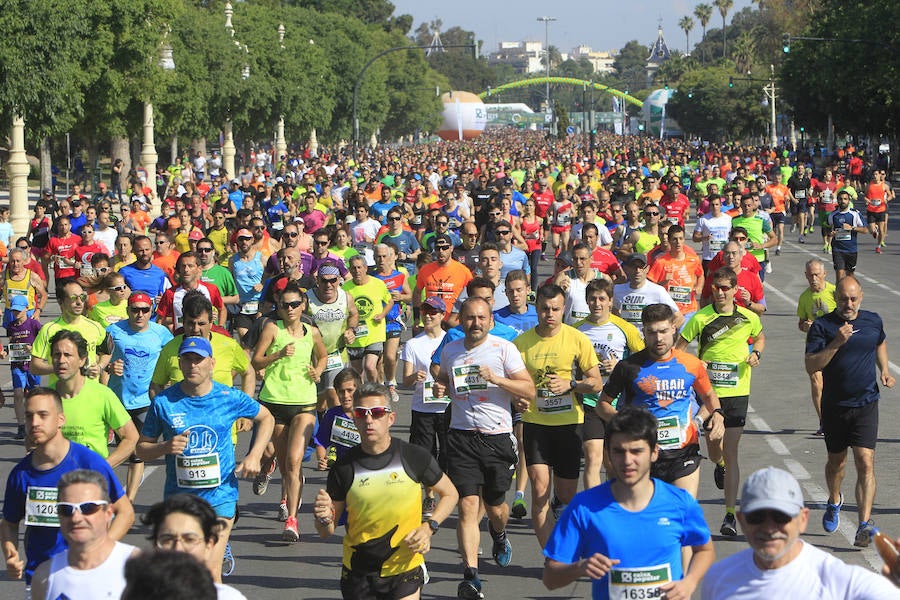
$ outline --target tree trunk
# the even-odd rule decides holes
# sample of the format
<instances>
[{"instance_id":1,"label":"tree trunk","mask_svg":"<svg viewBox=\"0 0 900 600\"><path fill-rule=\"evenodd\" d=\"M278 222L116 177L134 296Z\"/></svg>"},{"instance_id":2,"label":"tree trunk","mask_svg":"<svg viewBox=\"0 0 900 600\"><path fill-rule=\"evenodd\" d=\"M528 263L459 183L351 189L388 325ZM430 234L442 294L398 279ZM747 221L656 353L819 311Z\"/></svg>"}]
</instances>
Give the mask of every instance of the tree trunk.
<instances>
[{"instance_id":1,"label":"tree trunk","mask_svg":"<svg viewBox=\"0 0 900 600\"><path fill-rule=\"evenodd\" d=\"M87 155L87 159L85 166L88 171L88 179L91 183L91 192L95 195L98 191L96 187L99 182L103 180L103 174L100 175L99 181L95 181L94 176L95 172L99 167L99 162L100 158L99 153L99 146L96 139L94 137L87 139L85 143Z\"/></svg>"},{"instance_id":2,"label":"tree trunk","mask_svg":"<svg viewBox=\"0 0 900 600\"><path fill-rule=\"evenodd\" d=\"M122 159L123 163L121 174L119 176L119 183L124 193L128 185L128 174L132 168L130 149L130 143L128 137L120 136L114 136L111 141L111 161L113 162L117 159Z\"/></svg>"},{"instance_id":3,"label":"tree trunk","mask_svg":"<svg viewBox=\"0 0 900 600\"><path fill-rule=\"evenodd\" d=\"M51 189L55 192L53 184L52 166L51 145L51 138L45 137L41 140L40 151L40 159L41 189ZM64 183L60 181L59 183Z\"/></svg>"},{"instance_id":4,"label":"tree trunk","mask_svg":"<svg viewBox=\"0 0 900 600\"><path fill-rule=\"evenodd\" d=\"M177 135L172 137L170 148L170 165L174 165L179 163L179 144Z\"/></svg>"},{"instance_id":5,"label":"tree trunk","mask_svg":"<svg viewBox=\"0 0 900 600\"><path fill-rule=\"evenodd\" d=\"M207 139L205 136L200 138L193 141L192 147L194 151L206 157L208 153L207 148Z\"/></svg>"}]
</instances>

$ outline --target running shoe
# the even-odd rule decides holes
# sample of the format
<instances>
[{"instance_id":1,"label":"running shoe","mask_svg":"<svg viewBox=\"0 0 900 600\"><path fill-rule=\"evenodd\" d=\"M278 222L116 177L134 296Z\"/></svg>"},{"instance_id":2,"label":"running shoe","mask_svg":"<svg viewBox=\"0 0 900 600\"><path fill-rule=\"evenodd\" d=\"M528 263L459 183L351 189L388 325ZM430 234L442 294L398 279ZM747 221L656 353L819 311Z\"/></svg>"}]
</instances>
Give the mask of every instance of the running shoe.
<instances>
[{"instance_id":1,"label":"running shoe","mask_svg":"<svg viewBox=\"0 0 900 600\"><path fill-rule=\"evenodd\" d=\"M523 498L518 498L513 501L510 513L512 517L518 519L522 519L526 517L527 513L527 504Z\"/></svg>"},{"instance_id":2,"label":"running shoe","mask_svg":"<svg viewBox=\"0 0 900 600\"><path fill-rule=\"evenodd\" d=\"M854 546L864 548L869 546L875 533L874 522L871 519L860 523L855 536Z\"/></svg>"},{"instance_id":3,"label":"running shoe","mask_svg":"<svg viewBox=\"0 0 900 600\"><path fill-rule=\"evenodd\" d=\"M720 464L716 464L714 471L714 481L717 488L724 491L724 485L726 469L725 465Z\"/></svg>"},{"instance_id":4,"label":"running shoe","mask_svg":"<svg viewBox=\"0 0 900 600\"><path fill-rule=\"evenodd\" d=\"M388 387L390 394L391 402L395 403L399 402L399 395L396 388L396 384L392 383L388 385Z\"/></svg>"},{"instance_id":5,"label":"running shoe","mask_svg":"<svg viewBox=\"0 0 900 600\"><path fill-rule=\"evenodd\" d=\"M880 245L875 247L875 252L878 254L882 254L882 249Z\"/></svg>"},{"instance_id":6,"label":"running shoe","mask_svg":"<svg viewBox=\"0 0 900 600\"><path fill-rule=\"evenodd\" d=\"M25 438L25 426L23 425L18 425L17 427L17 431L14 437L15 440L24 440Z\"/></svg>"},{"instance_id":7,"label":"running shoe","mask_svg":"<svg viewBox=\"0 0 900 600\"><path fill-rule=\"evenodd\" d=\"M822 519L823 528L829 533L834 532L838 528L840 521L840 513L843 503L842 493L839 498L839 503L835 504L827 503L825 512Z\"/></svg>"},{"instance_id":8,"label":"running shoe","mask_svg":"<svg viewBox=\"0 0 900 600\"><path fill-rule=\"evenodd\" d=\"M494 541L492 547L492 556L497 564L502 567L506 567L510 564L512 556L512 547L507 536L503 541Z\"/></svg>"},{"instance_id":9,"label":"running shoe","mask_svg":"<svg viewBox=\"0 0 900 600\"><path fill-rule=\"evenodd\" d=\"M824 431L820 428L812 435L815 437L819 437L824 438Z\"/></svg>"},{"instance_id":10,"label":"running shoe","mask_svg":"<svg viewBox=\"0 0 900 600\"><path fill-rule=\"evenodd\" d=\"M282 535L282 540L291 543L295 543L299 541L298 523L296 517L288 517L285 523Z\"/></svg>"},{"instance_id":11,"label":"running shoe","mask_svg":"<svg viewBox=\"0 0 900 600\"><path fill-rule=\"evenodd\" d=\"M798 242L801 244L805 244L806 238L805 240L805 236L801 234L798 239Z\"/></svg>"},{"instance_id":12,"label":"running shoe","mask_svg":"<svg viewBox=\"0 0 900 600\"><path fill-rule=\"evenodd\" d=\"M773 272L773 269L771 261L766 261L765 273L770 274Z\"/></svg>"},{"instance_id":13,"label":"running shoe","mask_svg":"<svg viewBox=\"0 0 900 600\"><path fill-rule=\"evenodd\" d=\"M776 246L775 254L776 256L780 256L781 254L781 248L779 245L777 248Z\"/></svg>"},{"instance_id":14,"label":"running shoe","mask_svg":"<svg viewBox=\"0 0 900 600\"><path fill-rule=\"evenodd\" d=\"M550 508L555 518L558 522L563 508L563 504L558 497L554 494L550 504Z\"/></svg>"},{"instance_id":15,"label":"running shoe","mask_svg":"<svg viewBox=\"0 0 900 600\"><path fill-rule=\"evenodd\" d=\"M737 534L737 525L735 515L730 513L726 513L720 528L720 534L724 536L731 537L735 537Z\"/></svg>"},{"instance_id":16,"label":"running shoe","mask_svg":"<svg viewBox=\"0 0 900 600\"><path fill-rule=\"evenodd\" d=\"M482 592L482 585L480 580L477 576L471 579L465 579L458 585L457 598L460 600L484 600L484 595Z\"/></svg>"},{"instance_id":17,"label":"running shoe","mask_svg":"<svg viewBox=\"0 0 900 600\"><path fill-rule=\"evenodd\" d=\"M277 518L278 521L283 522L287 521L288 517L288 511L286 501L286 499L282 499L279 505L279 508Z\"/></svg>"},{"instance_id":18,"label":"running shoe","mask_svg":"<svg viewBox=\"0 0 900 600\"><path fill-rule=\"evenodd\" d=\"M422 510L422 515L423 521L430 519L436 506L436 502L435 498L431 497L427 497L423 499Z\"/></svg>"},{"instance_id":19,"label":"running shoe","mask_svg":"<svg viewBox=\"0 0 900 600\"><path fill-rule=\"evenodd\" d=\"M226 545L225 551L223 559L222 570L222 576L226 577L230 576L233 572L235 568L235 559L232 552L232 548L229 541Z\"/></svg>"},{"instance_id":20,"label":"running shoe","mask_svg":"<svg viewBox=\"0 0 900 600\"><path fill-rule=\"evenodd\" d=\"M270 467L266 472L260 472L255 478L252 487L253 494L259 496L266 493L271 477L277 466L277 460L273 457Z\"/></svg>"}]
</instances>

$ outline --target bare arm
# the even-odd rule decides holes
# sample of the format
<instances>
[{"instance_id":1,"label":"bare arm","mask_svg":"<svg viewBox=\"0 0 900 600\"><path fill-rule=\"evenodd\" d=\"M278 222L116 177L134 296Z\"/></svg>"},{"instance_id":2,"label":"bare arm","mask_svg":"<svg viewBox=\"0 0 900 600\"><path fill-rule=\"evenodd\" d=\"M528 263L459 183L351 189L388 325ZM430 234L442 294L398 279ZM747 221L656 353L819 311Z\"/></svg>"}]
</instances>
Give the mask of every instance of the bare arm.
<instances>
[{"instance_id":1,"label":"bare arm","mask_svg":"<svg viewBox=\"0 0 900 600\"><path fill-rule=\"evenodd\" d=\"M25 561L21 559L18 550L19 522L12 522L2 519L0 522L0 542L2 542L3 551L6 562L7 573L10 578L16 580L22 578L24 573Z\"/></svg>"},{"instance_id":2,"label":"bare arm","mask_svg":"<svg viewBox=\"0 0 900 600\"><path fill-rule=\"evenodd\" d=\"M126 495L122 495L113 505L113 510L115 517L110 526L109 531L109 536L116 541L122 540L134 524L135 518L134 508L131 502Z\"/></svg>"},{"instance_id":3,"label":"bare arm","mask_svg":"<svg viewBox=\"0 0 900 600\"><path fill-rule=\"evenodd\" d=\"M289 344L283 347L277 352L270 354L266 354L274 341L278 328L275 323L271 322L266 324L255 347L251 361L252 366L258 370L263 370L278 360L288 355L288 352L292 351L293 344ZM290 346L291 350L287 350Z\"/></svg>"},{"instance_id":4,"label":"bare arm","mask_svg":"<svg viewBox=\"0 0 900 600\"><path fill-rule=\"evenodd\" d=\"M876 361L881 377L881 384L886 387L891 388L895 386L895 378L890 374L889 367L889 362L887 344L885 340L876 348Z\"/></svg>"},{"instance_id":5,"label":"bare arm","mask_svg":"<svg viewBox=\"0 0 900 600\"><path fill-rule=\"evenodd\" d=\"M665 597L674 600L689 600L715 558L715 551L711 540L705 544L698 546L692 546L693 554L687 572L681 580L669 583L660 587L665 592Z\"/></svg>"},{"instance_id":6,"label":"bare arm","mask_svg":"<svg viewBox=\"0 0 900 600\"><path fill-rule=\"evenodd\" d=\"M808 374L823 370L827 366L838 351L854 332L851 323L845 322L845 324L837 330L837 334L821 351L814 353L809 353L805 355L805 366Z\"/></svg>"},{"instance_id":7,"label":"bare arm","mask_svg":"<svg viewBox=\"0 0 900 600\"><path fill-rule=\"evenodd\" d=\"M114 451L110 453L107 459L108 464L113 468L123 463L134 451L139 438L138 432L133 420L129 419L124 425L115 430L120 439L118 444Z\"/></svg>"},{"instance_id":8,"label":"bare arm","mask_svg":"<svg viewBox=\"0 0 900 600\"><path fill-rule=\"evenodd\" d=\"M543 576L542 580L547 589L553 590L567 585L582 577L588 577L592 579L599 579L605 576L614 565L619 563L619 560L613 559L599 553L595 553L591 556L580 560L574 563L565 563L549 559L545 560Z\"/></svg>"}]
</instances>

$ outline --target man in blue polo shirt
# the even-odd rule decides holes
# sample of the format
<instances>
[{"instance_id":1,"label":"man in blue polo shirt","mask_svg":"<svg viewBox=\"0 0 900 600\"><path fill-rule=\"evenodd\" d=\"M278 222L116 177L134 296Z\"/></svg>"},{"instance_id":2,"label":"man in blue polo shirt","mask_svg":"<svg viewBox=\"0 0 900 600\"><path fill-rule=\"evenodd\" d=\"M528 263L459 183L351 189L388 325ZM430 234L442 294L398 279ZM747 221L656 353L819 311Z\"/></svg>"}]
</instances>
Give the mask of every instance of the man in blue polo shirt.
<instances>
[{"instance_id":1,"label":"man in blue polo shirt","mask_svg":"<svg viewBox=\"0 0 900 600\"><path fill-rule=\"evenodd\" d=\"M164 271L152 263L154 245L148 236L139 236L134 239L133 250L136 257L136 261L123 267L119 270L132 292L140 291L148 294L156 306L163 294L171 285Z\"/></svg>"},{"instance_id":2,"label":"man in blue polo shirt","mask_svg":"<svg viewBox=\"0 0 900 600\"><path fill-rule=\"evenodd\" d=\"M856 277L848 276L837 283L835 291L836 309L814 321L807 334L805 364L808 373L822 371L823 380L822 411L822 426L828 455L825 472L829 496L823 520L823 528L830 533L838 529L843 501L841 489L847 458L847 449L852 448L857 474L856 499L859 522L854 545L867 548L875 531L871 515L876 485L874 467L874 457L878 425L879 384L889 388L894 386L895 378L890 374L888 352L882 321L877 313L859 310L864 294Z\"/></svg>"}]
</instances>

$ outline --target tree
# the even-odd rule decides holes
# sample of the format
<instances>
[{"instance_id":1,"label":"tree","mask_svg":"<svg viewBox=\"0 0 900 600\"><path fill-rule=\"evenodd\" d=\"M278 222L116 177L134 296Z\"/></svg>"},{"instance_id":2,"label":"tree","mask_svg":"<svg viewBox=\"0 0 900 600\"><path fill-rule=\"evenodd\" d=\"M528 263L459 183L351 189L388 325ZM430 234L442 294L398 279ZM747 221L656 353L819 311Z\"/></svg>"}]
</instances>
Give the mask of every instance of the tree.
<instances>
[{"instance_id":1,"label":"tree","mask_svg":"<svg viewBox=\"0 0 900 600\"><path fill-rule=\"evenodd\" d=\"M694 16L697 18L701 25L704 40L706 36L706 28L712 16L712 8L709 4L701 3L696 6L694 10ZM701 53L701 60L705 61L705 57Z\"/></svg>"},{"instance_id":2,"label":"tree","mask_svg":"<svg viewBox=\"0 0 900 600\"><path fill-rule=\"evenodd\" d=\"M648 48L636 40L631 40L621 49L613 65L623 86L631 91L635 91L646 87L647 81L647 76L646 69L648 53Z\"/></svg>"},{"instance_id":3,"label":"tree","mask_svg":"<svg viewBox=\"0 0 900 600\"><path fill-rule=\"evenodd\" d=\"M686 36L686 41L685 54L690 54L690 50L689 35L694 25L694 21L691 17L686 15L681 18L678 23L679 28L683 30Z\"/></svg>"},{"instance_id":4,"label":"tree","mask_svg":"<svg viewBox=\"0 0 900 600\"><path fill-rule=\"evenodd\" d=\"M722 18L723 26L723 56L727 58L726 29L726 16L733 6L733 0L713 0L713 4L718 10Z\"/></svg>"}]
</instances>

